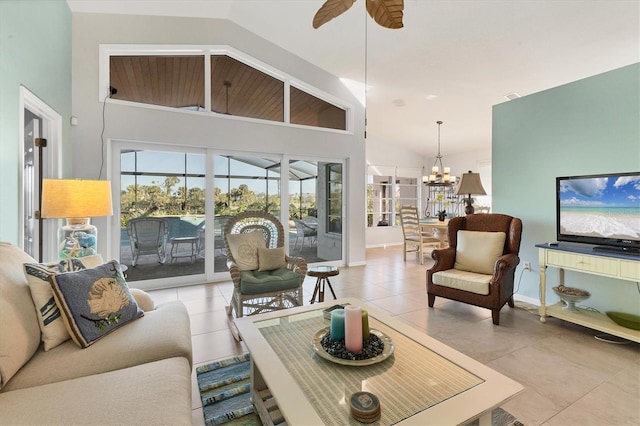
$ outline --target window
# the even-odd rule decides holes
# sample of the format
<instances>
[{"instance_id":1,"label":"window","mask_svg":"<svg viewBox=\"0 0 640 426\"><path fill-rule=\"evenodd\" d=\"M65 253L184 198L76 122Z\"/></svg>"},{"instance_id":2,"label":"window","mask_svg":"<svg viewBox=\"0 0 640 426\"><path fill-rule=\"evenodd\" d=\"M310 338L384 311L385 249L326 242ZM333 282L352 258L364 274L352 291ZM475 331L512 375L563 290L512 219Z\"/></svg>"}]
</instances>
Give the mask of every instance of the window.
<instances>
[{"instance_id":1,"label":"window","mask_svg":"<svg viewBox=\"0 0 640 426\"><path fill-rule=\"evenodd\" d=\"M401 205L415 205L420 211L420 190L419 181L420 169L401 168L380 166L369 166L367 178L367 227L400 226L399 210Z\"/></svg>"},{"instance_id":2,"label":"window","mask_svg":"<svg viewBox=\"0 0 640 426\"><path fill-rule=\"evenodd\" d=\"M106 87L116 88L116 92L109 95L111 99L178 109L300 125L346 131L348 109L339 101L276 70L228 47L206 46L168 46L148 47L142 52L139 46L101 45L101 90L103 100L107 98ZM288 91L289 97L284 99Z\"/></svg>"},{"instance_id":3,"label":"window","mask_svg":"<svg viewBox=\"0 0 640 426\"><path fill-rule=\"evenodd\" d=\"M326 165L327 187L327 204L326 227L328 233L341 234L342 232L342 164L332 163Z\"/></svg>"},{"instance_id":4,"label":"window","mask_svg":"<svg viewBox=\"0 0 640 426\"><path fill-rule=\"evenodd\" d=\"M290 92L291 115L290 122L294 124L298 124L318 127L322 127L342 130L346 130L346 114L345 110L320 99L292 86Z\"/></svg>"},{"instance_id":5,"label":"window","mask_svg":"<svg viewBox=\"0 0 640 426\"><path fill-rule=\"evenodd\" d=\"M237 60L225 55L211 55L211 96L212 112L280 122L284 122L284 82L251 67Z\"/></svg>"},{"instance_id":6,"label":"window","mask_svg":"<svg viewBox=\"0 0 640 426\"><path fill-rule=\"evenodd\" d=\"M111 56L110 65L110 86L118 90L111 98L135 102L177 108L198 110L204 107L204 55L190 56Z\"/></svg>"},{"instance_id":7,"label":"window","mask_svg":"<svg viewBox=\"0 0 640 426\"><path fill-rule=\"evenodd\" d=\"M121 224L120 241L120 260L123 264L136 265L128 269L128 281L135 281L178 276L204 274L204 264L202 255L205 221L205 154L193 153L122 149L120 153L120 220ZM168 225L167 236L163 235L158 228L154 228L155 235L150 237L151 231L142 226L135 228L126 225L131 221L139 218L160 218ZM147 242L152 237L153 243Z\"/></svg>"},{"instance_id":8,"label":"window","mask_svg":"<svg viewBox=\"0 0 640 426\"><path fill-rule=\"evenodd\" d=\"M396 177L395 200L394 207L395 205L395 225L400 226L400 206L405 205L409 205L417 207L419 211L420 209L418 195L418 179L409 177Z\"/></svg>"}]
</instances>

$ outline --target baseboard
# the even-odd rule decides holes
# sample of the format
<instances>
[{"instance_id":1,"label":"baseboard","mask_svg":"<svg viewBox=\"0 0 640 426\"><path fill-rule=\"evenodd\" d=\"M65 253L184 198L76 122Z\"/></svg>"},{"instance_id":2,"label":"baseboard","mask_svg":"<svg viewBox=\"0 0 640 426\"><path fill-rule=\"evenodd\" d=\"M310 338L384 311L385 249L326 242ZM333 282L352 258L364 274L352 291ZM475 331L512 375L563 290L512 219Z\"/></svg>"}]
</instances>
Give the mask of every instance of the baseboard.
<instances>
[{"instance_id":1,"label":"baseboard","mask_svg":"<svg viewBox=\"0 0 640 426\"><path fill-rule=\"evenodd\" d=\"M536 306L540 306L540 302L539 299L529 297L516 294L513 295L514 301L518 301L526 303L532 305Z\"/></svg>"}]
</instances>

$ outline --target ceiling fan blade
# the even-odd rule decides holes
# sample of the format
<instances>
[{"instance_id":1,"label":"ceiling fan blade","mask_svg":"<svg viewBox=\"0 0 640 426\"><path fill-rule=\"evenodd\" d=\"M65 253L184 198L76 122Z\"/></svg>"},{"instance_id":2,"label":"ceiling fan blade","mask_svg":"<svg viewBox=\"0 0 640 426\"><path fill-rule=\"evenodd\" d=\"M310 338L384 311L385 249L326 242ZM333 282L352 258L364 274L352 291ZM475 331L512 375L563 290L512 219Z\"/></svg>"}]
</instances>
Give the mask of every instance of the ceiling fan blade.
<instances>
[{"instance_id":1,"label":"ceiling fan blade","mask_svg":"<svg viewBox=\"0 0 640 426\"><path fill-rule=\"evenodd\" d=\"M366 0L366 7L369 14L375 21L375 22L384 27L392 29L398 29L403 27L403 18L404 0Z\"/></svg>"},{"instance_id":2,"label":"ceiling fan blade","mask_svg":"<svg viewBox=\"0 0 640 426\"><path fill-rule=\"evenodd\" d=\"M332 19L340 15L349 9L355 2L355 0L327 0L317 12L314 17L313 22L313 28L316 29L322 25L328 22Z\"/></svg>"}]
</instances>

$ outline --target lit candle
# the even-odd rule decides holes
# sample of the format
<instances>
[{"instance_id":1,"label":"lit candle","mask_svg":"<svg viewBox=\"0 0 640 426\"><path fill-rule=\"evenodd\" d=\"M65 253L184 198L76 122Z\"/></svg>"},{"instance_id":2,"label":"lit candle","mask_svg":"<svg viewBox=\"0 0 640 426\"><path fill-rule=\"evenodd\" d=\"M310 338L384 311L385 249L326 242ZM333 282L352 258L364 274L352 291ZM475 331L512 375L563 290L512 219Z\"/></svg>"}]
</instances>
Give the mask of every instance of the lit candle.
<instances>
[{"instance_id":1,"label":"lit candle","mask_svg":"<svg viewBox=\"0 0 640 426\"><path fill-rule=\"evenodd\" d=\"M369 338L370 332L368 318L368 313L364 308L361 312L362 316L362 336L363 340L367 340Z\"/></svg>"},{"instance_id":2,"label":"lit candle","mask_svg":"<svg viewBox=\"0 0 640 426\"><path fill-rule=\"evenodd\" d=\"M345 337L345 313L344 309L336 309L331 312L330 333L330 338L335 341L339 340L343 340Z\"/></svg>"},{"instance_id":3,"label":"lit candle","mask_svg":"<svg viewBox=\"0 0 640 426\"><path fill-rule=\"evenodd\" d=\"M432 175L429 176L429 181L431 182L435 182L436 178L436 176L432 174Z\"/></svg>"},{"instance_id":4,"label":"lit candle","mask_svg":"<svg viewBox=\"0 0 640 426\"><path fill-rule=\"evenodd\" d=\"M437 174L439 170L438 166L433 166L432 169L432 174Z\"/></svg>"},{"instance_id":5,"label":"lit candle","mask_svg":"<svg viewBox=\"0 0 640 426\"><path fill-rule=\"evenodd\" d=\"M450 167L444 167L444 174L450 174Z\"/></svg>"},{"instance_id":6,"label":"lit candle","mask_svg":"<svg viewBox=\"0 0 640 426\"><path fill-rule=\"evenodd\" d=\"M363 342L362 335L362 319L361 308L357 306L349 305L344 308L345 314L345 346L347 350L353 353L357 353L362 351Z\"/></svg>"}]
</instances>

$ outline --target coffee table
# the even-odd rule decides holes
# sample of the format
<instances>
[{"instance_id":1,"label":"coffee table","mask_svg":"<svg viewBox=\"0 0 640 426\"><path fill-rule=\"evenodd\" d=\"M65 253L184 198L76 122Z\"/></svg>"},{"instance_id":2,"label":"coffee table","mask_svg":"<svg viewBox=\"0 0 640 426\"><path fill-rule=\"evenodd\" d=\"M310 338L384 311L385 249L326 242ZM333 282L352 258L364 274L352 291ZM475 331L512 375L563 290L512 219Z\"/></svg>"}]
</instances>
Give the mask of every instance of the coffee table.
<instances>
[{"instance_id":1,"label":"coffee table","mask_svg":"<svg viewBox=\"0 0 640 426\"><path fill-rule=\"evenodd\" d=\"M491 411L524 389L520 384L434 339L401 321L357 299L345 298L333 301L240 318L234 321L251 355L252 371L252 398L263 424L274 424L274 419L281 418L290 425L359 424L350 417L348 401L351 394L358 391L373 392L380 400L382 416L378 424L428 425L463 424L479 418L480 425L491 425ZM370 327L383 333L393 341L394 353L380 363L363 366L350 366L328 361L314 351L312 339L321 329L330 325L323 317L322 310L337 303L361 306L368 311Z\"/></svg>"}]
</instances>

